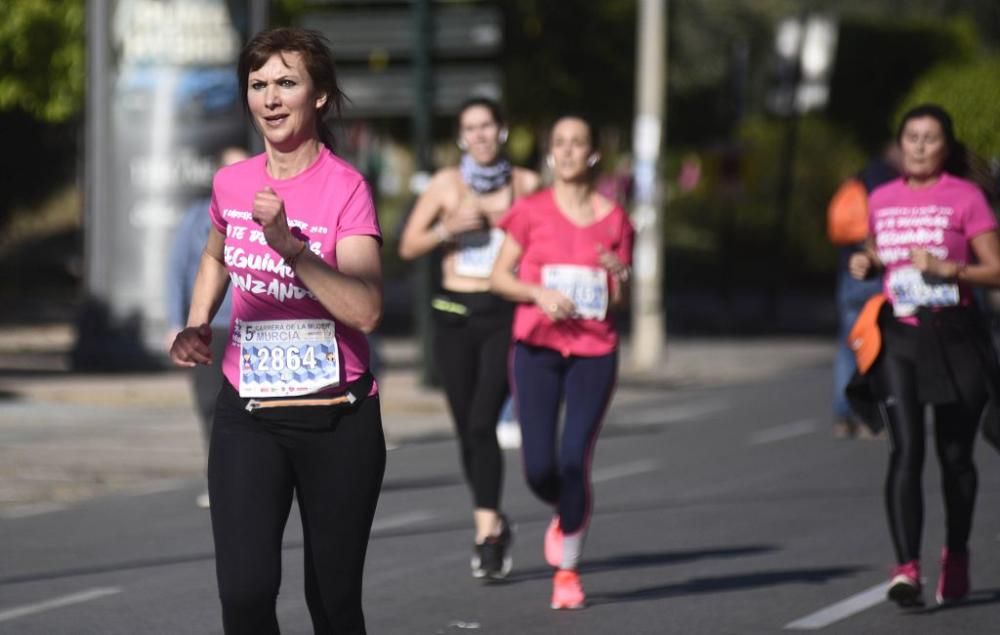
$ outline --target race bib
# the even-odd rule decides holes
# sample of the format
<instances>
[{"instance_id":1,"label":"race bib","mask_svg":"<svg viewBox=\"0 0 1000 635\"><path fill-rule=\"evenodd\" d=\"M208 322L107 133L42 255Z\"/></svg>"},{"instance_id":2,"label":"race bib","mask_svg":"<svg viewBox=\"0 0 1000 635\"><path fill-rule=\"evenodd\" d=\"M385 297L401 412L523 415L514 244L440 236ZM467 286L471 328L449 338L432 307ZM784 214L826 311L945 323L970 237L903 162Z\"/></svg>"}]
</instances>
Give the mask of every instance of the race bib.
<instances>
[{"instance_id":1,"label":"race bib","mask_svg":"<svg viewBox=\"0 0 1000 635\"><path fill-rule=\"evenodd\" d=\"M920 271L912 267L905 267L893 271L889 274L887 284L889 292L893 300L894 314L898 317L910 316L917 312L918 307L937 307L954 306L959 304L959 289L957 283L944 281L931 277L926 278Z\"/></svg>"},{"instance_id":2,"label":"race bib","mask_svg":"<svg viewBox=\"0 0 1000 635\"><path fill-rule=\"evenodd\" d=\"M278 397L310 394L339 384L341 374L339 353L333 321L320 319L249 321L241 322L240 351L240 383L239 392L241 397Z\"/></svg>"},{"instance_id":3,"label":"race bib","mask_svg":"<svg viewBox=\"0 0 1000 635\"><path fill-rule=\"evenodd\" d=\"M543 287L560 291L576 305L576 318L603 320L607 313L609 297L608 292L607 275L605 269L576 265L544 265L541 270Z\"/></svg>"},{"instance_id":4,"label":"race bib","mask_svg":"<svg viewBox=\"0 0 1000 635\"><path fill-rule=\"evenodd\" d=\"M488 231L479 231L463 233L456 238L457 245L455 265L455 273L462 276L480 278L488 278L492 271L493 265L503 241L505 235L502 229L493 228Z\"/></svg>"}]
</instances>

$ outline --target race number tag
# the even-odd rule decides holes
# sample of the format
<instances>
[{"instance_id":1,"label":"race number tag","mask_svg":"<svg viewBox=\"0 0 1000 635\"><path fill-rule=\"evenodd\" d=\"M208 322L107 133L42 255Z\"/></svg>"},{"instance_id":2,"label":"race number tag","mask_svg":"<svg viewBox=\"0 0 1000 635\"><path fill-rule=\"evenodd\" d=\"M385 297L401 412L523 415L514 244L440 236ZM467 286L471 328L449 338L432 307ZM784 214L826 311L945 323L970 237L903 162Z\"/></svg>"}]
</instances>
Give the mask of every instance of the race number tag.
<instances>
[{"instance_id":1,"label":"race number tag","mask_svg":"<svg viewBox=\"0 0 1000 635\"><path fill-rule=\"evenodd\" d=\"M603 320L606 316L609 299L607 277L605 269L575 265L544 265L541 270L543 287L560 291L576 305L576 318Z\"/></svg>"},{"instance_id":2,"label":"race number tag","mask_svg":"<svg viewBox=\"0 0 1000 635\"><path fill-rule=\"evenodd\" d=\"M455 265L455 273L462 276L478 278L488 278L492 271L493 265L503 241L505 235L502 229L493 228L488 231L479 231L463 233L456 238L457 245Z\"/></svg>"},{"instance_id":3,"label":"race number tag","mask_svg":"<svg viewBox=\"0 0 1000 635\"><path fill-rule=\"evenodd\" d=\"M888 275L888 289L893 300L894 314L898 317L908 316L916 313L918 307L942 307L959 305L959 289L957 283L951 282L938 282L936 278L924 276L919 270L911 267L906 267L895 270Z\"/></svg>"},{"instance_id":4,"label":"race number tag","mask_svg":"<svg viewBox=\"0 0 1000 635\"><path fill-rule=\"evenodd\" d=\"M340 362L334 324L331 320L313 319L297 320L247 321L241 323L240 354L240 385L239 392L241 397L279 397L309 394L340 384Z\"/></svg>"}]
</instances>

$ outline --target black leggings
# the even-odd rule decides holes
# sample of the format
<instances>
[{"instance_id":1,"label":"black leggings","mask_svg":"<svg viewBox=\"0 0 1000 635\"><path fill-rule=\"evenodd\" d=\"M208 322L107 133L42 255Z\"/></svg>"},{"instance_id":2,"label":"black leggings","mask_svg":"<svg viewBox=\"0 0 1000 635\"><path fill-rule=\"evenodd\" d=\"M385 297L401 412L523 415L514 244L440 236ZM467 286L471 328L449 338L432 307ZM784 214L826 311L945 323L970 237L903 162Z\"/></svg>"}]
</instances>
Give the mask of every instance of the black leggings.
<instances>
[{"instance_id":1,"label":"black leggings","mask_svg":"<svg viewBox=\"0 0 1000 635\"><path fill-rule=\"evenodd\" d=\"M219 396L209 453L208 475L217 575L226 634L278 634L279 630L274 606L281 581L282 538L294 493L298 500L304 536L305 595L316 634L365 634L362 606L362 578L367 545L385 466L385 449L378 396L369 397L350 410L335 411L325 408L286 408L248 413L235 389L226 381Z\"/></svg>"},{"instance_id":2,"label":"black leggings","mask_svg":"<svg viewBox=\"0 0 1000 635\"><path fill-rule=\"evenodd\" d=\"M512 309L510 304L489 293L448 293L447 300L465 308L470 313L463 315L435 309L434 353L459 441L461 462L476 508L499 510L503 473L503 459L496 435L496 425L508 391L507 365L510 343Z\"/></svg>"},{"instance_id":3,"label":"black leggings","mask_svg":"<svg viewBox=\"0 0 1000 635\"><path fill-rule=\"evenodd\" d=\"M923 520L922 472L925 454L924 404L917 397L916 369L913 362L889 354L882 356L876 366L877 378L881 385L881 393L890 396L881 406L889 433L891 446L889 466L885 487L885 497L890 530L898 562L903 563L919 558ZM934 436L941 470L946 519L946 544L950 551L965 552L970 532L977 488L977 474L973 459L973 448L979 419L987 400L985 385L980 381L957 385L959 400L952 403L934 405Z\"/></svg>"},{"instance_id":4,"label":"black leggings","mask_svg":"<svg viewBox=\"0 0 1000 635\"><path fill-rule=\"evenodd\" d=\"M568 534L575 533L586 525L591 509L591 497L589 477L593 446L596 440L614 389L617 371L617 352L595 357L564 356L552 349L515 343L512 364L515 400L522 432L522 448L526 478L531 489L541 500L557 508L561 529ZM565 423L559 439L559 409L565 401Z\"/></svg>"}]
</instances>

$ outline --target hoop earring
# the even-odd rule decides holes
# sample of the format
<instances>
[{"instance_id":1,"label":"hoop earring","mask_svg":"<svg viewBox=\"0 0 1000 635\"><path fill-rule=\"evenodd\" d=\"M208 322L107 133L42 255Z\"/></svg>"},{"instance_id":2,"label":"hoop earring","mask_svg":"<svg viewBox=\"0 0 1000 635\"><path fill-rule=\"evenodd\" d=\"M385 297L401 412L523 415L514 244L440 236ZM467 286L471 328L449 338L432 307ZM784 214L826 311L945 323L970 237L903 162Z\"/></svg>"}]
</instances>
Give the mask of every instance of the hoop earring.
<instances>
[{"instance_id":1,"label":"hoop earring","mask_svg":"<svg viewBox=\"0 0 1000 635\"><path fill-rule=\"evenodd\" d=\"M507 142L509 134L509 130L505 127L499 131L498 140L501 145L505 144Z\"/></svg>"},{"instance_id":2,"label":"hoop earring","mask_svg":"<svg viewBox=\"0 0 1000 635\"><path fill-rule=\"evenodd\" d=\"M468 147L468 143L463 139L459 138L456 142L456 146L463 152L467 151Z\"/></svg>"},{"instance_id":3,"label":"hoop earring","mask_svg":"<svg viewBox=\"0 0 1000 635\"><path fill-rule=\"evenodd\" d=\"M598 153L594 153L589 156L586 162L588 167L593 168L598 163L600 159L600 155Z\"/></svg>"},{"instance_id":4,"label":"hoop earring","mask_svg":"<svg viewBox=\"0 0 1000 635\"><path fill-rule=\"evenodd\" d=\"M546 166L550 169L554 168L555 166L555 160L553 156L554 155L548 154L545 159Z\"/></svg>"}]
</instances>

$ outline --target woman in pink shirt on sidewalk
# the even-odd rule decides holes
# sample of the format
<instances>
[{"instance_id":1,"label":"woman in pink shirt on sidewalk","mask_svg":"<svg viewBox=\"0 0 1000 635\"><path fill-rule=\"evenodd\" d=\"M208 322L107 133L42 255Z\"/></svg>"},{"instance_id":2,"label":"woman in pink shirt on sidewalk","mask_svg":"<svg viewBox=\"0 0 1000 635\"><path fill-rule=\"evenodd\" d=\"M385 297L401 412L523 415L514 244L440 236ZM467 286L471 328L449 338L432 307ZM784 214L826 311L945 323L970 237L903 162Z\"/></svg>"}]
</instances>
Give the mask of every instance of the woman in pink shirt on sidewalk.
<instances>
[{"instance_id":1,"label":"woman in pink shirt on sidewalk","mask_svg":"<svg viewBox=\"0 0 1000 635\"><path fill-rule=\"evenodd\" d=\"M614 390L617 368L618 334L609 311L623 304L627 297L634 231L624 209L593 190L593 170L599 159L592 126L582 117L564 116L553 125L547 161L554 178L552 187L518 201L498 225L507 232L493 269L490 286L498 294L518 303L515 311L511 365L513 392L522 431L522 446L526 478L534 494L553 507L554 516L546 532L544 550L547 562L555 568L551 606L555 609L582 609L586 600L577 570L591 509L590 466L595 441ZM565 419L560 440L559 410L565 403Z\"/></svg>"},{"instance_id":2,"label":"woman in pink shirt on sidewalk","mask_svg":"<svg viewBox=\"0 0 1000 635\"><path fill-rule=\"evenodd\" d=\"M870 230L865 250L851 255L849 272L859 280L877 271L882 275L886 301L878 318L882 348L868 375L890 438L889 467L885 487L888 523L897 559L887 596L902 607L923 605L920 563L923 516L922 474L925 451L925 407L930 405L934 413L934 436L941 470L946 520L946 535L936 593L938 603L961 601L969 592L969 540L977 487L977 474L973 459L974 440L987 403L996 402L1000 388L1000 373L984 321L972 298L972 286L1000 286L1000 244L995 217L979 185L964 178L970 176L969 154L955 136L951 117L937 105L925 104L905 113L896 138L902 152L903 176L874 190L869 198Z\"/></svg>"},{"instance_id":3,"label":"woman in pink shirt on sidewalk","mask_svg":"<svg viewBox=\"0 0 1000 635\"><path fill-rule=\"evenodd\" d=\"M265 153L220 170L213 181L210 234L200 264L186 325L171 347L171 359L182 367L211 363L211 321L231 281L234 288L230 334L223 361L224 384L217 401L209 455L208 475L217 575L226 633L279 633L274 604L280 587L282 537L294 494L299 504L304 535L305 595L316 633L365 634L361 589L366 548L385 467L385 449L376 384L368 369L369 353L365 335L374 329L382 314L381 235L369 188L358 171L332 153L334 139L322 119L329 111L338 116L342 99L331 52L320 34L302 29L280 28L256 34L239 56L238 76L252 122L264 138Z\"/></svg>"}]
</instances>

